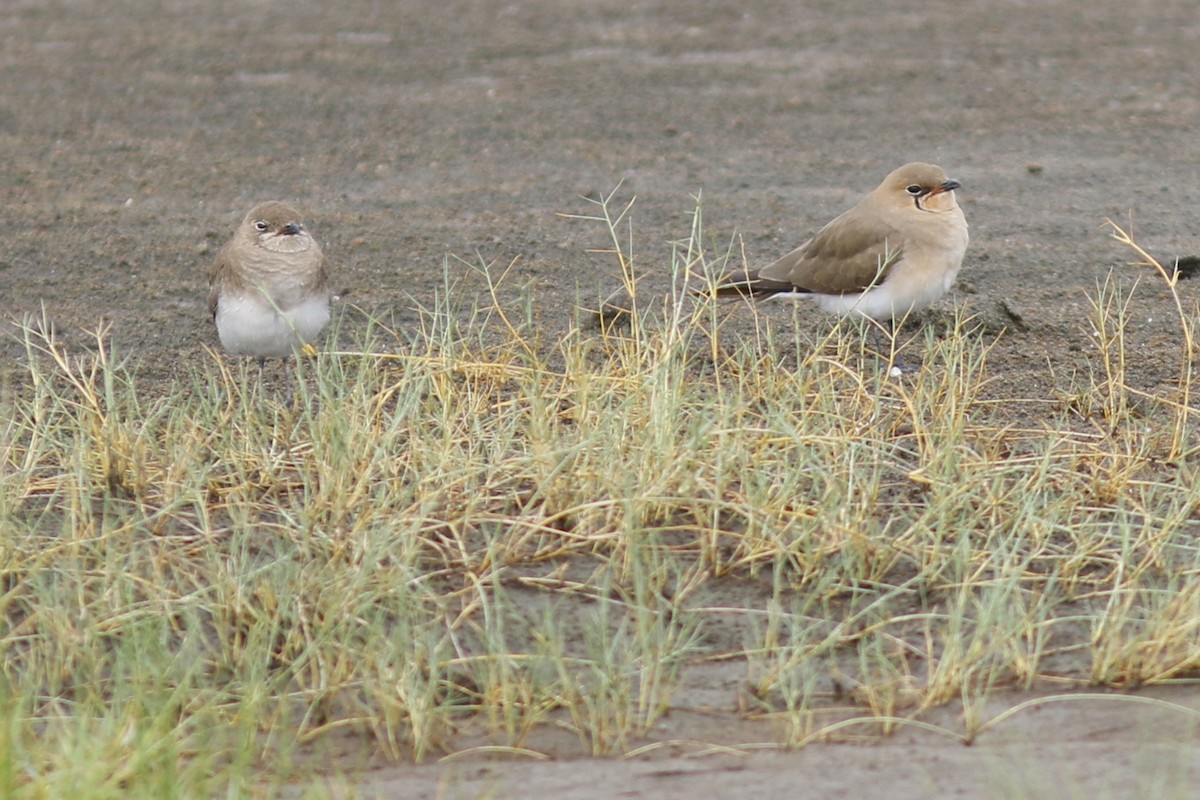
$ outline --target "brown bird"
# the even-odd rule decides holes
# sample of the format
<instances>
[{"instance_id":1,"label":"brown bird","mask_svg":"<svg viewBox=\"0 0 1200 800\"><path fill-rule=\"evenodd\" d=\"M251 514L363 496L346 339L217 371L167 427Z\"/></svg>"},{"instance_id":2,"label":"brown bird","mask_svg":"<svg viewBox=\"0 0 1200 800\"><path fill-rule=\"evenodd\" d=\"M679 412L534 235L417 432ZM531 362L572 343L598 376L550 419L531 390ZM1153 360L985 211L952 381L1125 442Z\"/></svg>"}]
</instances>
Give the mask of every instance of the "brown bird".
<instances>
[{"instance_id":1,"label":"brown bird","mask_svg":"<svg viewBox=\"0 0 1200 800\"><path fill-rule=\"evenodd\" d=\"M298 211L284 203L272 200L256 206L249 212L230 241L219 251L210 272L209 310L215 323L222 346L230 353L254 356L262 363L266 358L284 358L315 340L330 319L330 293L321 248L305 229Z\"/></svg>"},{"instance_id":2,"label":"brown bird","mask_svg":"<svg viewBox=\"0 0 1200 800\"><path fill-rule=\"evenodd\" d=\"M843 315L855 313L879 320L897 320L929 306L949 290L960 268L968 243L968 226L953 192L961 186L936 165L912 162L893 171L858 204L833 220L800 247L759 271L734 274L717 282L717 295L737 293L758 297L780 296L813 298L827 312Z\"/></svg>"},{"instance_id":3,"label":"brown bird","mask_svg":"<svg viewBox=\"0 0 1200 800\"><path fill-rule=\"evenodd\" d=\"M892 322L929 306L949 290L960 268L968 243L968 225L953 193L961 184L949 178L941 167L923 163L909 163L891 172L882 183L855 206L834 219L801 246L761 270L739 270L717 279L712 292L717 296L741 295L755 298L802 297L814 299L825 311L841 315L855 314ZM602 304L601 319L629 311L628 291L620 290Z\"/></svg>"}]
</instances>

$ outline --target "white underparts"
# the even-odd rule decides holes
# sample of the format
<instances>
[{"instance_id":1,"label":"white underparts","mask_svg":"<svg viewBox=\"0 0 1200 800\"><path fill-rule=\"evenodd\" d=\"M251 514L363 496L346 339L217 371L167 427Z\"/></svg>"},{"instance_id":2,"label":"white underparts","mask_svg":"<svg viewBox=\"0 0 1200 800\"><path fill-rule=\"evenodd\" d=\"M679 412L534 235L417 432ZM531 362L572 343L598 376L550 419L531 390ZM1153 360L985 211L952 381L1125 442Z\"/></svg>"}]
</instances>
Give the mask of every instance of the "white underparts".
<instances>
[{"instance_id":1,"label":"white underparts","mask_svg":"<svg viewBox=\"0 0 1200 800\"><path fill-rule=\"evenodd\" d=\"M254 290L240 294L226 293L220 297L215 320L221 344L228 352L262 358L283 358L315 340L330 318L328 295L321 293L303 301L285 311L276 308Z\"/></svg>"},{"instance_id":2,"label":"white underparts","mask_svg":"<svg viewBox=\"0 0 1200 800\"><path fill-rule=\"evenodd\" d=\"M901 262L895 265L885 281L863 292L842 294L831 294L792 292L776 294L775 298L803 298L817 303L826 312L841 315L859 314L876 320L899 319L930 306L950 289L959 269L946 270L940 275L930 275L909 269Z\"/></svg>"}]
</instances>

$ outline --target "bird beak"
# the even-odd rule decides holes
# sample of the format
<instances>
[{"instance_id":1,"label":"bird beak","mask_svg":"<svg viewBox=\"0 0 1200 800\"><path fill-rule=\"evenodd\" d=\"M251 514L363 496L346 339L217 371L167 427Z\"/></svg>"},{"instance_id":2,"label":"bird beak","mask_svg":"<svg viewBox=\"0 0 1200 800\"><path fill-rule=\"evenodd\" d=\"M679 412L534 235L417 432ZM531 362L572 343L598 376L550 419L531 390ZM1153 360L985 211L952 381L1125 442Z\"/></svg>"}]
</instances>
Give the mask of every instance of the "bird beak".
<instances>
[{"instance_id":1,"label":"bird beak","mask_svg":"<svg viewBox=\"0 0 1200 800\"><path fill-rule=\"evenodd\" d=\"M957 181L953 179L948 179L939 186L929 193L930 197L946 192L956 190L962 185Z\"/></svg>"},{"instance_id":2,"label":"bird beak","mask_svg":"<svg viewBox=\"0 0 1200 800\"><path fill-rule=\"evenodd\" d=\"M295 235L300 233L301 227L295 223L290 223L282 228L280 232L283 235Z\"/></svg>"}]
</instances>

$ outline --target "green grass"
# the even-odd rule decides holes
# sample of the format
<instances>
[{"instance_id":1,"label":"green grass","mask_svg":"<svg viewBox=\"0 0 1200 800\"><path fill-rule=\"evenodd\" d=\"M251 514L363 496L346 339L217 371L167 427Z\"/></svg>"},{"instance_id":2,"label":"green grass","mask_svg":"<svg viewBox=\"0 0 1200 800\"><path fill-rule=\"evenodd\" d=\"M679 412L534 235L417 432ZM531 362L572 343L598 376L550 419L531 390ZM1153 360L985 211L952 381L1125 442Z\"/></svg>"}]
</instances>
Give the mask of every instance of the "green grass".
<instances>
[{"instance_id":1,"label":"green grass","mask_svg":"<svg viewBox=\"0 0 1200 800\"><path fill-rule=\"evenodd\" d=\"M0 404L0 640L0 796L15 798L265 796L325 774L354 774L372 759L421 761L472 748L536 757L549 750L609 755L651 750L663 741L655 726L677 703L687 676L737 664L742 687L728 698L731 747L751 724L759 747L886 734L949 702L962 706L961 726L937 730L965 742L1004 722L981 709L1007 689L1133 688L1190 679L1200 667L1200 566L1191 310L1178 305L1184 345L1177 388L1157 397L1127 386L1124 320L1137 299L1106 282L1096 290L1090 324L1099 332L1091 375L1054 397L996 399L988 364L993 343L961 312L945 332L923 331L903 346L923 367L897 381L857 325L845 321L816 336L759 322L750 337L728 330L728 306L645 301L629 329L577 330L557 342L542 341L533 310L466 300L449 285L415 331L359 320L345 332L356 346L299 361L294 408L253 367L209 353L188 382L147 391L99 331L88 353L68 353L29 325L25 370ZM712 276L732 253L705 251L700 212L672 258L676 295ZM634 284L627 208L614 212L608 199L599 205L620 268ZM1010 413L1022 400L1047 411L1035 425Z\"/></svg>"}]
</instances>

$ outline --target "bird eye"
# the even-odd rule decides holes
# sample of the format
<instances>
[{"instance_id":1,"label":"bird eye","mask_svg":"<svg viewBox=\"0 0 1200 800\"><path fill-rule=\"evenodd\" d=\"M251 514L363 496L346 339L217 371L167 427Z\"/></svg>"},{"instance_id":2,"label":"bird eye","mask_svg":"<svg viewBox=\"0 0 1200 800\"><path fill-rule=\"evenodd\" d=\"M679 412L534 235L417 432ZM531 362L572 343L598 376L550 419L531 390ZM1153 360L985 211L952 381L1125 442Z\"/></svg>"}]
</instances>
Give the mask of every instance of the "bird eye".
<instances>
[{"instance_id":1,"label":"bird eye","mask_svg":"<svg viewBox=\"0 0 1200 800\"><path fill-rule=\"evenodd\" d=\"M912 196L918 196L924 193L923 189L920 185L914 184L906 186L905 191Z\"/></svg>"},{"instance_id":2,"label":"bird eye","mask_svg":"<svg viewBox=\"0 0 1200 800\"><path fill-rule=\"evenodd\" d=\"M269 227L268 223L262 220L259 220L254 223L256 230L261 232L265 232Z\"/></svg>"}]
</instances>

